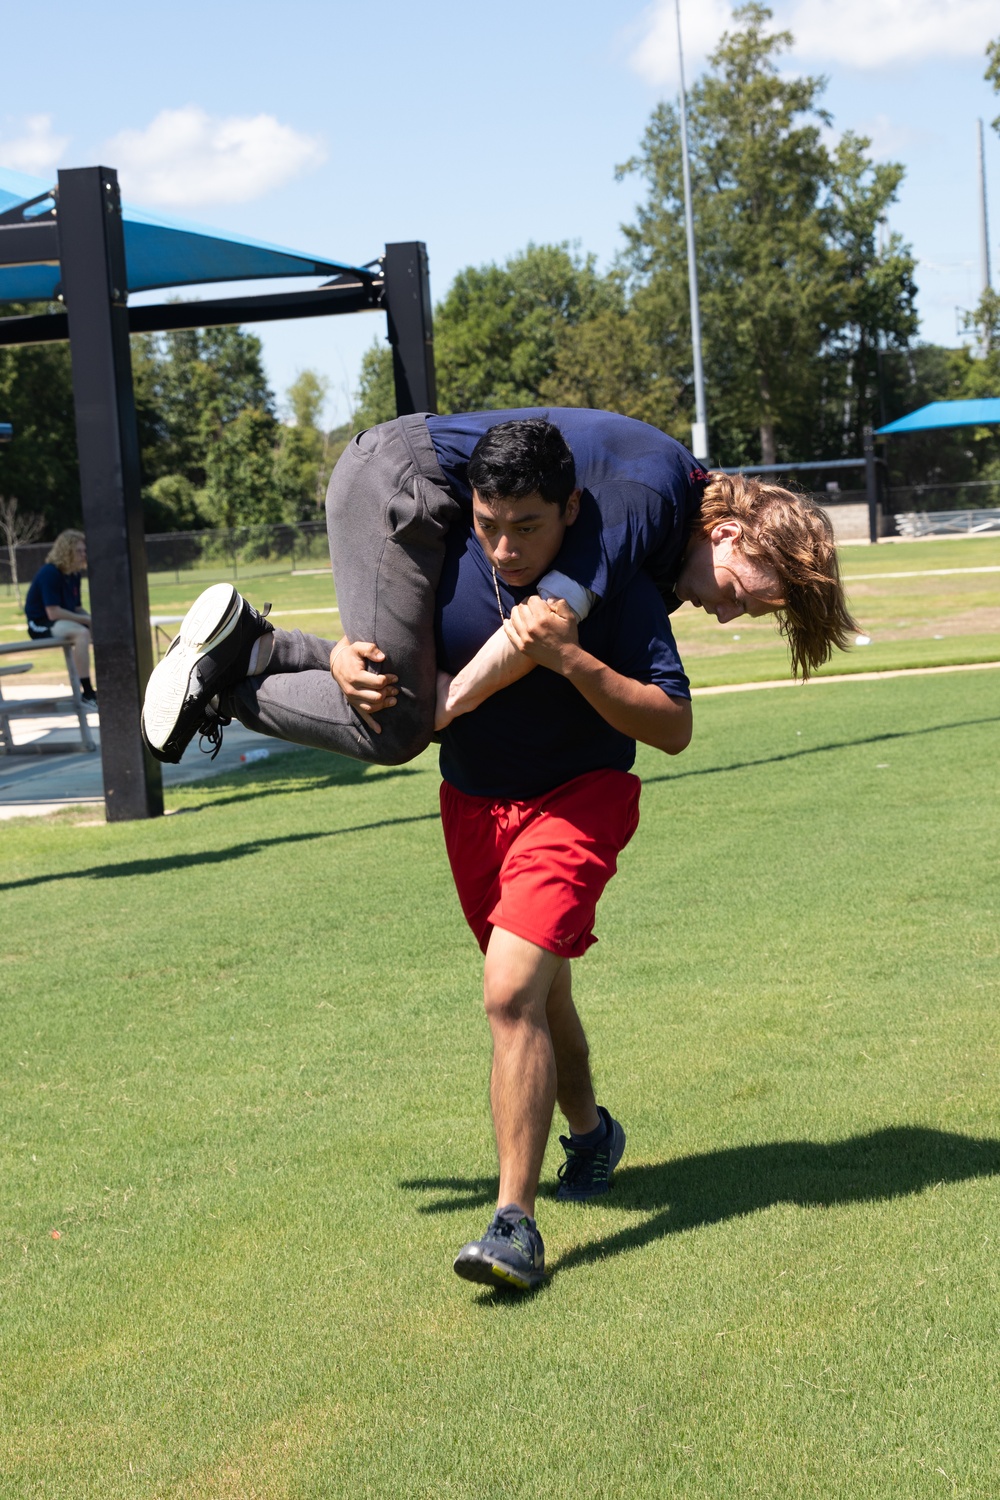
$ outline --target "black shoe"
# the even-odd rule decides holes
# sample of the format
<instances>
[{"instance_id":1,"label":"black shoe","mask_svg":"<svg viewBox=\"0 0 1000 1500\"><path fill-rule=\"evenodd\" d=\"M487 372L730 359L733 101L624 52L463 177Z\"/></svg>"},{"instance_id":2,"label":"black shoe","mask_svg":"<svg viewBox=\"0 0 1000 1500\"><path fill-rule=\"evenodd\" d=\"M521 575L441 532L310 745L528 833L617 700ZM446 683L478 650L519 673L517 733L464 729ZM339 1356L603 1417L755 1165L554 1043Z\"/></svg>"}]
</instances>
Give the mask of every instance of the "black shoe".
<instances>
[{"instance_id":1,"label":"black shoe","mask_svg":"<svg viewBox=\"0 0 1000 1500\"><path fill-rule=\"evenodd\" d=\"M209 711L210 700L247 676L253 646L260 636L274 629L264 618L271 605L260 614L229 584L215 584L203 592L188 611L177 637L152 673L147 686L142 717L142 731L145 744L155 758L166 763L178 763L191 740L198 731L210 738L217 754L221 741L221 725L227 721Z\"/></svg>"},{"instance_id":2,"label":"black shoe","mask_svg":"<svg viewBox=\"0 0 1000 1500\"><path fill-rule=\"evenodd\" d=\"M96 691L92 688L89 690L81 689L81 702L91 708L97 709L98 701Z\"/></svg>"},{"instance_id":3,"label":"black shoe","mask_svg":"<svg viewBox=\"0 0 1000 1500\"><path fill-rule=\"evenodd\" d=\"M544 1244L533 1219L524 1214L515 1220L504 1216L498 1211L481 1240L464 1245L454 1263L455 1272L463 1278L482 1284L511 1287L521 1291L530 1290L544 1280Z\"/></svg>"},{"instance_id":4,"label":"black shoe","mask_svg":"<svg viewBox=\"0 0 1000 1500\"><path fill-rule=\"evenodd\" d=\"M581 1147L570 1137L559 1137L567 1159L558 1170L559 1184L556 1197L561 1200L584 1201L608 1191L610 1175L622 1157L626 1142L625 1131L604 1107L598 1106L598 1112L606 1127L605 1139L593 1147Z\"/></svg>"}]
</instances>

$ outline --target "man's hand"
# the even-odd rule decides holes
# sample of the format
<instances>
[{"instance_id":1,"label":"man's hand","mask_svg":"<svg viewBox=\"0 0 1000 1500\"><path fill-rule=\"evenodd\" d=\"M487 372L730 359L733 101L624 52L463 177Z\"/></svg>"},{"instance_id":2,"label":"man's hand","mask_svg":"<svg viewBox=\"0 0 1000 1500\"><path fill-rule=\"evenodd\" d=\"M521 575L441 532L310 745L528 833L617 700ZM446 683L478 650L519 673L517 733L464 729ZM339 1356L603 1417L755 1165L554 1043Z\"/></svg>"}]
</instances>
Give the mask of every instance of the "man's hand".
<instances>
[{"instance_id":1,"label":"man's hand","mask_svg":"<svg viewBox=\"0 0 1000 1500\"><path fill-rule=\"evenodd\" d=\"M565 600L557 599L543 600L539 595L534 595L514 606L509 619L504 622L504 630L509 640L522 652L538 664L564 674L570 660L579 644L577 617Z\"/></svg>"},{"instance_id":2,"label":"man's hand","mask_svg":"<svg viewBox=\"0 0 1000 1500\"><path fill-rule=\"evenodd\" d=\"M372 642L350 642L345 636L331 651L330 670L349 704L365 721L375 733L381 733L381 728L373 717L375 713L395 705L398 697L398 678L394 675L373 670L369 664L385 662L384 653Z\"/></svg>"}]
</instances>

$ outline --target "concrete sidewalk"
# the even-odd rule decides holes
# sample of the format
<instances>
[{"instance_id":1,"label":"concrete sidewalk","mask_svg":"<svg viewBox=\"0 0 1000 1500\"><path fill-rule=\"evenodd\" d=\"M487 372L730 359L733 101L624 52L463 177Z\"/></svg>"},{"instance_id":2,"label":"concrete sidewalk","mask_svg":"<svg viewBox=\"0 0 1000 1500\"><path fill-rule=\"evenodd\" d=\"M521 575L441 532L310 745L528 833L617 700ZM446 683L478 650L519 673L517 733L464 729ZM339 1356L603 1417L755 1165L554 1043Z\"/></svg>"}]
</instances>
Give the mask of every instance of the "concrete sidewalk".
<instances>
[{"instance_id":1,"label":"concrete sidewalk","mask_svg":"<svg viewBox=\"0 0 1000 1500\"><path fill-rule=\"evenodd\" d=\"M71 753L7 755L0 752L0 819L41 815L69 807L91 805L103 812L103 785L100 753L77 750ZM244 768L241 756L251 750L265 749L271 755L293 752L300 747L254 734L235 722L224 731L223 747L215 760L200 752L196 739L188 748L180 764L162 766L165 788ZM14 720L15 743L80 744L79 730L75 718L64 714ZM4 695L8 700L38 696L38 687L11 686L5 682ZM69 688L52 686L45 688L46 696L53 698L70 697ZM96 711L87 717L98 746L100 741L99 715Z\"/></svg>"}]
</instances>

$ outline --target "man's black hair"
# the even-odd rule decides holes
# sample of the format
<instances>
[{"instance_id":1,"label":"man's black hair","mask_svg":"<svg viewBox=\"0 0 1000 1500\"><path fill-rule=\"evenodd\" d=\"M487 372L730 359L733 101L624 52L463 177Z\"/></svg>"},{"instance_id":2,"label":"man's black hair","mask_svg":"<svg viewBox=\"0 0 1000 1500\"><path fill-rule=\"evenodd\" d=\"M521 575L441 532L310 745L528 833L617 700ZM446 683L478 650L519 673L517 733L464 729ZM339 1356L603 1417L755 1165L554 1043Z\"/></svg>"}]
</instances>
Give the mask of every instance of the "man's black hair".
<instances>
[{"instance_id":1,"label":"man's black hair","mask_svg":"<svg viewBox=\"0 0 1000 1500\"><path fill-rule=\"evenodd\" d=\"M507 499L517 500L538 492L546 502L558 504L560 513L564 512L569 497L576 486L575 465L571 451L558 428L543 419L521 419L500 423L488 430L476 444L468 464L468 481L486 503Z\"/></svg>"}]
</instances>

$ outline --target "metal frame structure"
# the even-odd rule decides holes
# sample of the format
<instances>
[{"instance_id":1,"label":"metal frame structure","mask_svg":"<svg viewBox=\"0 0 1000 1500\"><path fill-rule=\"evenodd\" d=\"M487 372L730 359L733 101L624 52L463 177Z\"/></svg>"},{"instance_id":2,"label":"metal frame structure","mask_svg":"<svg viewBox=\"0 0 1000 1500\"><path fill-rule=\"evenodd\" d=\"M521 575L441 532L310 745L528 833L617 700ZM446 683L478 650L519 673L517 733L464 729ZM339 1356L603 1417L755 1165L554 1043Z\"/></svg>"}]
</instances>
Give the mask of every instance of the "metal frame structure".
<instances>
[{"instance_id":1,"label":"metal frame structure","mask_svg":"<svg viewBox=\"0 0 1000 1500\"><path fill-rule=\"evenodd\" d=\"M15 209L0 216L0 268L33 264L59 265L66 312L0 319L0 347L69 340L84 525L87 535L94 646L101 691L101 746L107 818L116 822L156 816L163 812L162 769L141 744L140 721L143 693L153 665L140 486L139 449L129 344L129 334L376 310L385 311L392 348L397 409L400 415L437 408L428 259L423 242L389 243L376 271L341 276L315 290L128 308L124 233L117 173L99 165L59 172L55 209L27 219Z\"/></svg>"},{"instance_id":2,"label":"metal frame structure","mask_svg":"<svg viewBox=\"0 0 1000 1500\"><path fill-rule=\"evenodd\" d=\"M884 459L875 453L873 432L869 426L863 430L864 456L860 458L742 466L726 468L720 471L731 474L774 474L841 469L864 469L869 517L869 540L874 545L880 538L879 509L883 492L888 494L888 468Z\"/></svg>"}]
</instances>

